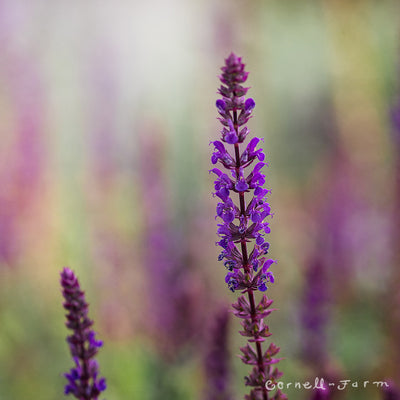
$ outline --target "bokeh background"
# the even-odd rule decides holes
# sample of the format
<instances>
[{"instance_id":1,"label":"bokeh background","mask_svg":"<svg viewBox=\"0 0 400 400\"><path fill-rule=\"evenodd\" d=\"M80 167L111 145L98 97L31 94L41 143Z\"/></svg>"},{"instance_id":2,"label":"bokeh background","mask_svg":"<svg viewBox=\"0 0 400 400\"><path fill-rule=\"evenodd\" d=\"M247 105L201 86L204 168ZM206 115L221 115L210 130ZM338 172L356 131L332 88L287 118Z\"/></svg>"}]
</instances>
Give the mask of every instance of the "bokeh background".
<instances>
[{"instance_id":1,"label":"bokeh background","mask_svg":"<svg viewBox=\"0 0 400 400\"><path fill-rule=\"evenodd\" d=\"M267 292L277 310L268 320L274 342L281 347L283 382L313 381L316 376L355 381L400 380L399 250L400 240L400 132L395 123L399 102L399 1L170 0L128 1L0 0L0 400L62 399L65 373L72 365L67 346L58 273L65 264L74 269L85 289L96 331L105 344L98 358L109 387L103 397L109 400L135 399L148 400L212 399L213 383L209 355L216 337L227 345L228 387L234 400L244 397L243 377L248 371L236 355L244 342L238 333L240 322L229 316L227 329L217 327L225 308L237 297L224 286L224 266L217 261L215 209L209 158L213 148L208 143L220 136L215 104L219 70L231 50L242 56L250 74L248 82L257 105L249 126L253 134L263 138L268 161L267 185L271 190L270 203L274 211L270 239L276 282ZM382 399L382 392L371 384L365 389L351 388L338 394L338 400ZM309 390L285 390L290 399L310 399Z\"/></svg>"}]
</instances>

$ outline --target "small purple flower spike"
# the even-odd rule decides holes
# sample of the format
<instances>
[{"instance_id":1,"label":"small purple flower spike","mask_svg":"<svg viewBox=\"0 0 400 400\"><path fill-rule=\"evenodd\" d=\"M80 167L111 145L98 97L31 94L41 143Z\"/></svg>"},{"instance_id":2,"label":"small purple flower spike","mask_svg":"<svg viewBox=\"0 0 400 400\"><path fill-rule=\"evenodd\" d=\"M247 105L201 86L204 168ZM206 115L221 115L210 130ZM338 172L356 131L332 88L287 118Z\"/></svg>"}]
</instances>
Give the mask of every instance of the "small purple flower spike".
<instances>
[{"instance_id":1,"label":"small purple flower spike","mask_svg":"<svg viewBox=\"0 0 400 400\"><path fill-rule=\"evenodd\" d=\"M71 369L69 373L64 374L68 381L64 393L67 394L73 394L78 400L97 400L100 393L106 389L106 383L104 378L98 378L98 363L94 358L103 343L95 338L95 332L90 329L94 322L88 318L88 304L85 299L85 294L81 289L77 278L72 270L65 266L61 274L61 284L65 301L63 305L68 312L66 326L73 331L73 334L67 337L67 340L75 366Z\"/></svg>"},{"instance_id":2,"label":"small purple flower spike","mask_svg":"<svg viewBox=\"0 0 400 400\"><path fill-rule=\"evenodd\" d=\"M251 374L245 378L246 385L252 387L251 393L244 398L248 400L283 400L288 397L279 390L272 394L265 385L268 380L275 382L283 374L272 366L281 359L275 358L280 349L272 343L263 354L262 344L271 334L263 319L273 311L269 308L272 303L264 294L258 304L255 300L254 291L266 292L268 283L274 283L273 273L268 269L275 261L266 257L270 245L265 240L265 235L270 232L269 224L264 220L272 214L266 197L268 190L263 188L265 177L261 172L266 163L264 163L265 156L261 148L256 149L260 139L254 138L244 145L249 130L246 125L255 107L255 101L251 98L244 99L248 89L242 86L248 76L241 59L232 53L225 61L220 78L222 84L218 90L223 99L217 100L216 105L222 126L221 139L213 142L215 149L211 158L212 164L220 163L224 169L214 168L210 171L216 175L214 195L220 199L216 211L222 223L218 224L219 245L222 249L219 259L227 269L225 281L232 292L239 290L247 294L247 298L241 295L233 306L235 315L242 319L243 330L239 333L248 338L249 343L241 349L242 353L241 358L244 363L254 366Z\"/></svg>"}]
</instances>

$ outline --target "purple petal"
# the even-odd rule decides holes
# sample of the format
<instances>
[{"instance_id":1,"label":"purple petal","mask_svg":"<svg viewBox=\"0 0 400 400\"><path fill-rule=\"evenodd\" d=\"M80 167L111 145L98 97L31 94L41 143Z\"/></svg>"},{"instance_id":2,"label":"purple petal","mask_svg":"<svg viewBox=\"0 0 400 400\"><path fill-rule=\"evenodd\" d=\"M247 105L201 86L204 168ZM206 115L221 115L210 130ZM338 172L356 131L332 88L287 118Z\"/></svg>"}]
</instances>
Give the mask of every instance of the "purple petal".
<instances>
[{"instance_id":1,"label":"purple petal","mask_svg":"<svg viewBox=\"0 0 400 400\"><path fill-rule=\"evenodd\" d=\"M229 132L225 137L225 141L230 144L234 144L238 142L238 137L235 132Z\"/></svg>"},{"instance_id":2,"label":"purple petal","mask_svg":"<svg viewBox=\"0 0 400 400\"><path fill-rule=\"evenodd\" d=\"M258 288L261 292L265 292L268 288L264 282L262 284L258 286Z\"/></svg>"},{"instance_id":3,"label":"purple petal","mask_svg":"<svg viewBox=\"0 0 400 400\"><path fill-rule=\"evenodd\" d=\"M258 159L261 161L263 161L265 159L265 155L263 151L260 149L261 151L260 150L257 154Z\"/></svg>"},{"instance_id":4,"label":"purple petal","mask_svg":"<svg viewBox=\"0 0 400 400\"><path fill-rule=\"evenodd\" d=\"M262 197L269 192L268 191L268 190L258 186L258 187L255 188L254 195L257 197Z\"/></svg>"},{"instance_id":5,"label":"purple petal","mask_svg":"<svg viewBox=\"0 0 400 400\"><path fill-rule=\"evenodd\" d=\"M262 270L265 274L266 273L270 266L274 263L276 263L276 261L272 259L267 259L269 260L265 261L264 266L263 264Z\"/></svg>"},{"instance_id":6,"label":"purple petal","mask_svg":"<svg viewBox=\"0 0 400 400\"><path fill-rule=\"evenodd\" d=\"M223 153L227 152L226 151L226 150L222 142L218 141L214 141L213 143L216 149Z\"/></svg>"},{"instance_id":7,"label":"purple petal","mask_svg":"<svg viewBox=\"0 0 400 400\"><path fill-rule=\"evenodd\" d=\"M255 102L252 98L248 98L245 102L245 111L247 111L248 112L253 110L255 106Z\"/></svg>"},{"instance_id":8,"label":"purple petal","mask_svg":"<svg viewBox=\"0 0 400 400\"><path fill-rule=\"evenodd\" d=\"M274 276L272 272L268 271L266 275L267 275L267 279L272 283L276 282L275 281Z\"/></svg>"},{"instance_id":9,"label":"purple petal","mask_svg":"<svg viewBox=\"0 0 400 400\"><path fill-rule=\"evenodd\" d=\"M263 162L260 162L258 163L254 166L253 173L255 173L262 169L265 166L263 165L267 165Z\"/></svg>"},{"instance_id":10,"label":"purple petal","mask_svg":"<svg viewBox=\"0 0 400 400\"><path fill-rule=\"evenodd\" d=\"M242 192L248 190L249 188L248 184L243 180L236 182L235 188L237 191Z\"/></svg>"},{"instance_id":11,"label":"purple petal","mask_svg":"<svg viewBox=\"0 0 400 400\"><path fill-rule=\"evenodd\" d=\"M217 168L214 168L210 170L209 173L211 173L211 172L215 174L220 177L223 173L222 171Z\"/></svg>"},{"instance_id":12,"label":"purple petal","mask_svg":"<svg viewBox=\"0 0 400 400\"><path fill-rule=\"evenodd\" d=\"M261 235L256 238L256 243L257 245L261 245L263 244L265 240L263 236L262 237Z\"/></svg>"},{"instance_id":13,"label":"purple petal","mask_svg":"<svg viewBox=\"0 0 400 400\"><path fill-rule=\"evenodd\" d=\"M216 101L216 106L218 110L222 113L224 113L226 109L226 104L224 100L220 99Z\"/></svg>"},{"instance_id":14,"label":"purple petal","mask_svg":"<svg viewBox=\"0 0 400 400\"><path fill-rule=\"evenodd\" d=\"M248 153L253 153L254 150L260 140L259 138L255 137L249 142L249 143L247 147L247 150L250 152Z\"/></svg>"},{"instance_id":15,"label":"purple petal","mask_svg":"<svg viewBox=\"0 0 400 400\"><path fill-rule=\"evenodd\" d=\"M224 221L224 222L228 223L232 222L235 218L235 216L234 212L230 210L231 211L229 211L224 214L223 214L222 218Z\"/></svg>"},{"instance_id":16,"label":"purple petal","mask_svg":"<svg viewBox=\"0 0 400 400\"><path fill-rule=\"evenodd\" d=\"M105 378L101 378L97 384L97 388L99 391L103 391L107 388Z\"/></svg>"}]
</instances>

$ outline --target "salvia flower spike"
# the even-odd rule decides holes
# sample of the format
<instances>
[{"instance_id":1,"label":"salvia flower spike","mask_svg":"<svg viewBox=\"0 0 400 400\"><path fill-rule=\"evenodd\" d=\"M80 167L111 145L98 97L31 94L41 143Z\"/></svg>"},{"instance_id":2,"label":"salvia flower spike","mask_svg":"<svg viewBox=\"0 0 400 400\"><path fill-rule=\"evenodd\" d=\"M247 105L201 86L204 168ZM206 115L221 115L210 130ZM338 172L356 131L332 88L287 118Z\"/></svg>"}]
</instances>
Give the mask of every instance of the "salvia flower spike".
<instances>
[{"instance_id":1,"label":"salvia flower spike","mask_svg":"<svg viewBox=\"0 0 400 400\"><path fill-rule=\"evenodd\" d=\"M218 92L223 97L215 102L222 126L221 139L213 142L214 149L211 159L212 164L221 164L221 169L215 167L210 171L217 176L214 184L215 194L219 199L216 210L217 217L222 221L218 225L218 234L220 239L217 243L222 249L219 259L227 269L225 281L232 292L239 290L243 293L233 305L235 315L240 318L243 330L239 333L248 339L248 344L239 350L243 353L240 357L243 362L253 367L252 372L245 379L246 385L252 387L250 394L245 396L245 400L280 400L288 398L279 390L273 394L265 387L267 381L275 382L283 374L274 366L280 359L275 357L280 350L272 342L264 353L261 345L271 334L263 319L273 311L270 307L272 303L264 294L257 305L254 294L255 291L266 292L268 283L274 283L274 277L269 268L275 261L267 257L269 245L264 236L270 232L269 224L264 219L272 214L266 198L268 190L263 188L265 176L261 171L266 164L263 150L257 147L261 139L254 137L245 144L249 131L246 125L255 107L255 101L251 98L245 98L248 88L243 86L248 76L240 57L232 53L226 60L220 77L221 85Z\"/></svg>"},{"instance_id":2,"label":"salvia flower spike","mask_svg":"<svg viewBox=\"0 0 400 400\"><path fill-rule=\"evenodd\" d=\"M102 342L96 339L95 333L91 328L94 322L88 318L88 304L85 299L85 295L81 288L78 280L73 271L69 268L65 267L61 273L61 284L65 301L63 305L68 312L66 316L67 320L66 324L67 328L73 331L72 335L68 336L67 340L75 366L71 369L69 373L64 374L68 381L65 387L64 394L73 394L78 400L97 400L100 393L106 389L106 383L104 378L98 376L99 372L99 367L97 362L94 357L98 353L98 349L102 346Z\"/></svg>"}]
</instances>

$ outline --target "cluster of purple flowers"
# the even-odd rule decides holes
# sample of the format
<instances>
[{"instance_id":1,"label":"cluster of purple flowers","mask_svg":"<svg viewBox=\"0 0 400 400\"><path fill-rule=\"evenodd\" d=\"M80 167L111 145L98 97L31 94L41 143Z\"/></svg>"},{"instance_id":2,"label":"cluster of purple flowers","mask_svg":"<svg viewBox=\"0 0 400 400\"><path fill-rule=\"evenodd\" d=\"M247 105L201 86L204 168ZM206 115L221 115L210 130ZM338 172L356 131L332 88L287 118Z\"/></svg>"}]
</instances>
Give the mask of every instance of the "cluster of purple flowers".
<instances>
[{"instance_id":1,"label":"cluster of purple flowers","mask_svg":"<svg viewBox=\"0 0 400 400\"><path fill-rule=\"evenodd\" d=\"M96 340L95 333L91 328L93 321L88 318L88 304L85 299L85 295L81 288L78 280L73 271L69 268L65 267L61 273L61 285L63 289L63 295L65 299L64 307L68 312L66 326L74 332L66 338L69 345L72 356L76 366L64 375L69 382L65 387L65 394L73 394L78 400L97 400L100 393L106 389L106 385L105 378L98 378L98 363L94 358L103 342Z\"/></svg>"},{"instance_id":2,"label":"cluster of purple flowers","mask_svg":"<svg viewBox=\"0 0 400 400\"><path fill-rule=\"evenodd\" d=\"M266 291L268 281L273 282L274 278L269 269L274 260L265 258L269 248L269 243L265 241L264 236L270 232L269 224L263 220L272 213L266 199L267 189L263 188L265 177L260 170L267 164L263 162L265 158L262 148L256 149L260 139L254 138L250 141L244 150L240 153L239 144L244 142L249 132L246 125L256 104L252 98L244 99L248 89L240 85L246 81L248 74L244 69L241 59L231 54L222 69L223 73L220 78L222 83L219 92L223 98L216 101L216 105L220 115L219 121L223 124L221 141L213 141L215 149L211 158L213 164L220 162L225 169L226 173L215 167L211 170L217 177L214 183L215 194L222 201L217 204L216 215L222 219L222 223L218 225L218 234L222 239L217 243L223 249L219 257L220 261L225 260L224 264L228 271L226 278L227 285L232 291L248 289ZM253 250L247 255L246 243L252 240L256 241ZM238 194L240 206L236 205L232 198L232 194ZM246 176L245 169L256 161L258 161ZM224 144L233 145L233 156L226 148ZM247 205L245 199L246 195L252 196ZM237 248L235 244L241 244L241 253Z\"/></svg>"},{"instance_id":3,"label":"cluster of purple flowers","mask_svg":"<svg viewBox=\"0 0 400 400\"><path fill-rule=\"evenodd\" d=\"M269 268L275 261L268 258L269 243L265 241L265 235L270 232L269 224L264 219L272 214L266 197L268 190L263 188L265 177L260 170L266 165L263 150L257 147L261 139L252 138L244 149L240 147L250 132L246 125L256 104L252 98L245 99L248 88L241 86L247 79L248 75L240 58L232 53L225 61L220 78L222 84L218 90L223 99L217 100L216 106L220 115L219 120L222 125L221 140L212 142L215 149L210 160L214 164L220 163L226 171L216 168L211 170L217 177L214 183L215 194L220 200L216 209L217 216L223 221L218 226L220 241L216 243L223 248L219 258L228 270L225 280L231 291L240 290L248 295L248 300L243 296L239 297L237 303L233 304L235 315L242 319L243 336L249 337L249 344L241 349L243 362L254 366L252 373L246 379L246 385L254 387L245 400L287 399L285 395L278 390L272 397L264 386L268 379L275 381L282 375L276 368L272 370L272 365L280 360L274 357L280 350L272 342L264 354L260 345L271 334L263 319L272 311L269 307L272 302L264 295L258 305L256 305L253 291L267 291L267 282L274 282L274 277ZM250 252L247 247L249 243L254 243ZM251 171L247 169L252 165ZM236 197L237 203L232 199ZM254 348L250 343L256 344Z\"/></svg>"}]
</instances>

